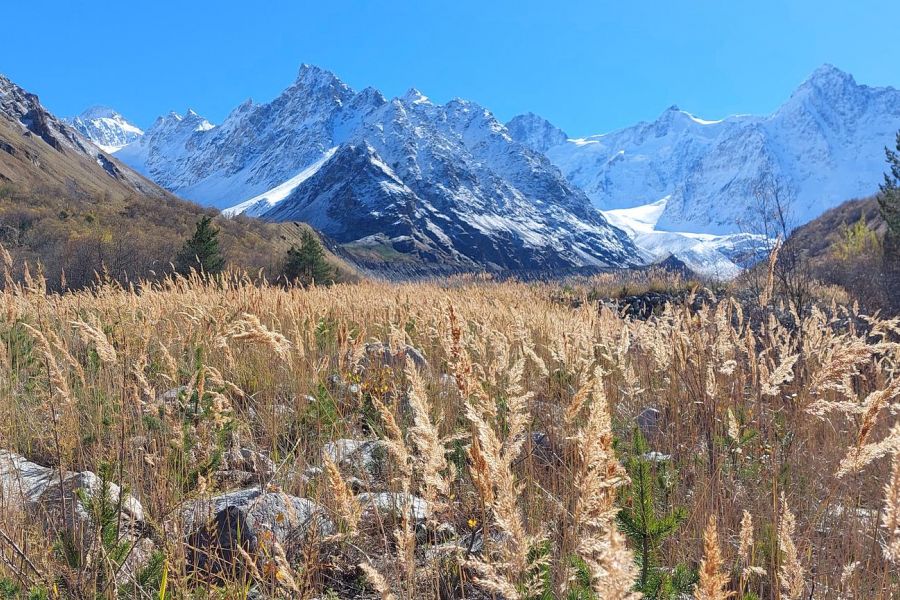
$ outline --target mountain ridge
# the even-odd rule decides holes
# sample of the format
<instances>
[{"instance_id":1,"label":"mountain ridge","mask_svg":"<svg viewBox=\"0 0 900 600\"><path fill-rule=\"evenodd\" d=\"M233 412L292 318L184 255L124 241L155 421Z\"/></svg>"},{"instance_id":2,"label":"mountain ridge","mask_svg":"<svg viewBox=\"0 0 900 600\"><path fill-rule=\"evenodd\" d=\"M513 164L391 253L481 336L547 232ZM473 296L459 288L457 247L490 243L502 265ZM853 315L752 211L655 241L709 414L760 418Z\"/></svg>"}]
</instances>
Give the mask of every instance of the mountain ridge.
<instances>
[{"instance_id":1,"label":"mountain ridge","mask_svg":"<svg viewBox=\"0 0 900 600\"><path fill-rule=\"evenodd\" d=\"M413 87L402 97L389 99L372 87L356 92L328 70L302 64L295 81L269 103L242 102L215 128L196 113L160 118L140 139L115 155L175 193L197 201L227 208L231 215L246 209L266 220L304 219L348 244L367 244L366 239L379 234L389 251L428 262L448 262L467 268L518 269L631 266L644 260L625 234L611 226L580 191L569 184L544 156L514 141L489 111L475 103L458 98L438 106ZM311 189L311 183L342 178L349 182L327 206L318 201L338 188ZM300 176L325 158L321 168L306 180ZM361 214L333 209L345 201ZM346 169L360 169L362 174L335 171L339 162ZM319 206L323 214L312 215L308 206ZM363 224L382 223L380 232ZM325 156L337 148L334 158ZM340 228L333 220L345 220Z\"/></svg>"},{"instance_id":2,"label":"mountain ridge","mask_svg":"<svg viewBox=\"0 0 900 600\"><path fill-rule=\"evenodd\" d=\"M779 108L766 116L736 115L713 121L702 119L673 105L652 122L641 122L609 133L568 140L542 150L573 184L585 191L597 208L607 210L634 208L670 197L658 224L662 230L718 234L738 233L757 217L754 212L760 195L771 195L774 188L789 202L797 226L848 199L876 192L883 168L882 147L890 143L900 126L900 92L892 87L874 87L858 84L852 76L827 63L814 71ZM533 129L511 128L521 142L539 150L543 145ZM537 130L554 127L546 121ZM518 116L508 124L516 125Z\"/></svg>"}]
</instances>

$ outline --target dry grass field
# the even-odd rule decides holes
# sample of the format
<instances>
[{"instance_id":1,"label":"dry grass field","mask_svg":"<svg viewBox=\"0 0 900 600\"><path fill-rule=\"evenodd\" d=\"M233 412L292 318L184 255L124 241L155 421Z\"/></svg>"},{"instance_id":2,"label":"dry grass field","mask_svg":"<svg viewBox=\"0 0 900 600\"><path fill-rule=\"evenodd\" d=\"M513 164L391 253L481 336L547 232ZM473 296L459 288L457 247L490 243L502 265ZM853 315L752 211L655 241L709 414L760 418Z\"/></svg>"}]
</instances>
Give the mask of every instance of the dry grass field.
<instances>
[{"instance_id":1,"label":"dry grass field","mask_svg":"<svg viewBox=\"0 0 900 600\"><path fill-rule=\"evenodd\" d=\"M460 279L431 284L360 283L308 289L258 286L236 277L213 282L181 280L126 290L111 284L62 295L47 294L41 280L7 284L0 296L0 598L513 598L900 599L900 321L860 315L853 307L835 304L814 309L800 322L776 302L673 303L646 320L629 319L590 300L591 282L563 290L554 285Z\"/></svg>"}]
</instances>

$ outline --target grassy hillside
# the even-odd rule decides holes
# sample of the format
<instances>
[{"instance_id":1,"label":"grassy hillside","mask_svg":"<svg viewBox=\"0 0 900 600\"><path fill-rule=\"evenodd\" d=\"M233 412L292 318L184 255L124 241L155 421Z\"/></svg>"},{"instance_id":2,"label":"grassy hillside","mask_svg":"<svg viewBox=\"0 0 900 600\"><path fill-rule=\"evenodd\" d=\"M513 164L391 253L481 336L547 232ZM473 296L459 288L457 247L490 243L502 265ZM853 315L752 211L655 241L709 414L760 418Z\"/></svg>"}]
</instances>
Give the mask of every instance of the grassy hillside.
<instances>
[{"instance_id":1,"label":"grassy hillside","mask_svg":"<svg viewBox=\"0 0 900 600\"><path fill-rule=\"evenodd\" d=\"M95 280L95 273L104 272L118 281L135 281L141 278L156 278L170 271L171 261L202 215L216 212L173 197L151 198L134 193L118 195L110 191L96 195L79 190L54 190L46 186L29 190L7 184L0 186L0 242L14 256L19 272L26 261L33 267L41 263L51 288L59 288L64 273L67 286L79 288ZM280 264L289 246L299 243L302 226L293 224L272 225L245 218L228 219L218 217L214 223L221 231L220 238L223 252L230 267L255 274L262 268L270 279L280 274ZM355 269L332 255L329 259L337 266L340 280L353 279Z\"/></svg>"}]
</instances>

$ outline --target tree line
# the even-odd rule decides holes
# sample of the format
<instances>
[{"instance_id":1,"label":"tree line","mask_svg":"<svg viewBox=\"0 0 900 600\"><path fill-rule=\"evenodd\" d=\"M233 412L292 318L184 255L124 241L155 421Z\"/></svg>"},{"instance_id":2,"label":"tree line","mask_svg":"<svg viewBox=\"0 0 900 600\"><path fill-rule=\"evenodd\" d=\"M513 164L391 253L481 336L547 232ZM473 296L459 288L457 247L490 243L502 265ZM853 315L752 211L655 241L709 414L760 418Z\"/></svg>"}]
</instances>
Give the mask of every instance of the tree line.
<instances>
[{"instance_id":1,"label":"tree line","mask_svg":"<svg viewBox=\"0 0 900 600\"><path fill-rule=\"evenodd\" d=\"M336 275L335 269L327 262L325 250L317 237L310 229L304 229L301 235L299 246L293 245L288 249L280 264L280 277L287 282L306 286L313 284L321 285L333 283ZM187 239L176 255L174 262L176 272L185 275L196 272L208 275L220 274L225 268L226 262L220 246L219 237L220 230L212 224L212 218L204 215L197 223L193 235Z\"/></svg>"}]
</instances>

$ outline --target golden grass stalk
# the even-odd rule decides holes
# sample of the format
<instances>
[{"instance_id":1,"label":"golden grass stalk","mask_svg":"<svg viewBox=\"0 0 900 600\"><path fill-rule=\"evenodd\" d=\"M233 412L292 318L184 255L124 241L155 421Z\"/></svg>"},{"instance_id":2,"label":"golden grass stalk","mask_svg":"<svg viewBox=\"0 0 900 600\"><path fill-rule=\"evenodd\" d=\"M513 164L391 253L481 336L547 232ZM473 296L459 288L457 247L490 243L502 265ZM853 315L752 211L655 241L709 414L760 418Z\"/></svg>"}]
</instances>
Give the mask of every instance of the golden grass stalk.
<instances>
[{"instance_id":1,"label":"golden grass stalk","mask_svg":"<svg viewBox=\"0 0 900 600\"><path fill-rule=\"evenodd\" d=\"M725 590L729 580L729 576L722 571L723 561L719 545L715 515L711 515L704 531L704 554L700 564L698 585L694 588L694 600L725 600L734 594Z\"/></svg>"},{"instance_id":2,"label":"golden grass stalk","mask_svg":"<svg viewBox=\"0 0 900 600\"><path fill-rule=\"evenodd\" d=\"M395 600L396 598L392 592L387 582L375 567L362 561L358 566L365 576L366 580L376 592L378 592L383 600Z\"/></svg>"},{"instance_id":3,"label":"golden grass stalk","mask_svg":"<svg viewBox=\"0 0 900 600\"><path fill-rule=\"evenodd\" d=\"M118 359L116 351L96 321L96 317L94 317L95 321L93 324L80 320L72 321L72 325L81 335L86 342L93 344L98 356L103 363L110 365L117 363Z\"/></svg>"},{"instance_id":4,"label":"golden grass stalk","mask_svg":"<svg viewBox=\"0 0 900 600\"><path fill-rule=\"evenodd\" d=\"M805 570L800 562L798 552L794 540L796 521L795 517L789 508L783 494L781 500L781 512L778 533L778 543L781 556L781 562L778 575L783 596L788 600L798 600L804 591L805 581Z\"/></svg>"},{"instance_id":5,"label":"golden grass stalk","mask_svg":"<svg viewBox=\"0 0 900 600\"><path fill-rule=\"evenodd\" d=\"M338 468L329 457L323 456L323 462L328 486L336 515L340 521L343 529L342 533L353 535L357 534L362 511L359 503L344 479Z\"/></svg>"},{"instance_id":6,"label":"golden grass stalk","mask_svg":"<svg viewBox=\"0 0 900 600\"><path fill-rule=\"evenodd\" d=\"M882 525L885 531L886 539L882 547L885 557L896 565L900 566L900 451L894 451L893 456L890 480L884 485L884 507L882 513Z\"/></svg>"}]
</instances>

